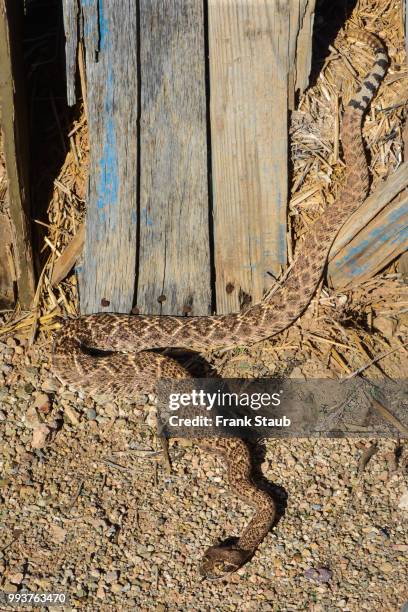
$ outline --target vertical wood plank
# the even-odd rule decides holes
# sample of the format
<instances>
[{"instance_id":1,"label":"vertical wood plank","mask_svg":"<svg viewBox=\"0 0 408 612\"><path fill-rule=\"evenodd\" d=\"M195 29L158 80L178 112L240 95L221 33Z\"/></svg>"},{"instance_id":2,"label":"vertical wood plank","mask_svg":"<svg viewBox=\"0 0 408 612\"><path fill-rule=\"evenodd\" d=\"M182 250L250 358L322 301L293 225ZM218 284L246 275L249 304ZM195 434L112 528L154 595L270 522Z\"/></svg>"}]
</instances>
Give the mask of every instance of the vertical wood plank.
<instances>
[{"instance_id":1,"label":"vertical wood plank","mask_svg":"<svg viewBox=\"0 0 408 612\"><path fill-rule=\"evenodd\" d=\"M85 243L83 265L79 270L81 313L103 311L130 312L134 295L137 237L137 166L137 30L136 7L133 0L80 0L84 19L83 29L85 42L88 96L90 152L90 171Z\"/></svg>"},{"instance_id":2,"label":"vertical wood plank","mask_svg":"<svg viewBox=\"0 0 408 612\"><path fill-rule=\"evenodd\" d=\"M291 23L290 30L292 34L290 37L290 49L289 58L290 82L294 84L294 92L302 93L308 87L312 58L312 42L315 8L315 0L297 0L299 1L290 3L291 19ZM294 109L294 97L289 89L289 108Z\"/></svg>"},{"instance_id":3,"label":"vertical wood plank","mask_svg":"<svg viewBox=\"0 0 408 612\"><path fill-rule=\"evenodd\" d=\"M288 153L288 96L292 98L296 82L296 52L299 33L304 24L309 24L305 31L311 31L312 16L304 19L307 2L267 0L260 2L249 0L242 2L209 0L210 89L211 93L211 129L214 201L214 228L217 311L221 313L236 311L250 298L253 302L261 299L264 291L270 287L274 277L286 264L286 216L288 189L287 157ZM303 60L303 67L298 67L304 78L307 63Z\"/></svg>"},{"instance_id":4,"label":"vertical wood plank","mask_svg":"<svg viewBox=\"0 0 408 612\"><path fill-rule=\"evenodd\" d=\"M65 38L66 76L67 98L68 105L73 106L76 102L76 94L75 89L77 57L78 31L78 5L76 1L70 0L63 0L63 11Z\"/></svg>"},{"instance_id":5,"label":"vertical wood plank","mask_svg":"<svg viewBox=\"0 0 408 612\"><path fill-rule=\"evenodd\" d=\"M140 132L141 162L140 195L140 243L137 305L140 312L147 313L209 315L211 305L208 200L205 73L203 6L202 0L140 0L141 117Z\"/></svg>"},{"instance_id":6,"label":"vertical wood plank","mask_svg":"<svg viewBox=\"0 0 408 612\"><path fill-rule=\"evenodd\" d=\"M16 270L18 293L21 306L25 309L30 309L35 290L35 280L31 239L28 164L27 120L25 102L24 83L22 73L22 51L20 47L22 37L19 25L21 17L21 5L13 0L0 0L0 81L1 125L4 137L4 151L8 180L9 204L13 230L14 261Z\"/></svg>"}]
</instances>

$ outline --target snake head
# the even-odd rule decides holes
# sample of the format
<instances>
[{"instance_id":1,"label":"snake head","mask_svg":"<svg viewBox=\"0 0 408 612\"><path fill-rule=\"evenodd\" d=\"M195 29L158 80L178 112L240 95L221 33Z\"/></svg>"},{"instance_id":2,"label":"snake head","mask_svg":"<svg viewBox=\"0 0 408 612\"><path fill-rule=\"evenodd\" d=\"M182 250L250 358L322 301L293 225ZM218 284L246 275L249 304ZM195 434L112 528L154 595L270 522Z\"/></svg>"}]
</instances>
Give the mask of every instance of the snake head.
<instances>
[{"instance_id":1,"label":"snake head","mask_svg":"<svg viewBox=\"0 0 408 612\"><path fill-rule=\"evenodd\" d=\"M208 548L200 564L200 573L205 579L215 580L221 578L227 574L235 572L248 561L252 554L252 551L243 550L235 543L231 543L212 546Z\"/></svg>"}]
</instances>

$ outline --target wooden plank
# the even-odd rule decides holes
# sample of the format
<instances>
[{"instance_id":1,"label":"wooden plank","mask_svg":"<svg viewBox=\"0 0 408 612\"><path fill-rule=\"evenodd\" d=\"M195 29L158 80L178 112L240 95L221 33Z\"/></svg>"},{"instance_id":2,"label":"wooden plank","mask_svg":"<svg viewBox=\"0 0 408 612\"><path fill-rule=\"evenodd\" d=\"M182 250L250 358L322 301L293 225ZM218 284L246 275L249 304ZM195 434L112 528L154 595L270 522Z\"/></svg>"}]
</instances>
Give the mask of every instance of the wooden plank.
<instances>
[{"instance_id":1,"label":"wooden plank","mask_svg":"<svg viewBox=\"0 0 408 612\"><path fill-rule=\"evenodd\" d=\"M336 288L342 288L359 283L371 277L408 249L408 197L406 196L401 199L395 200L387 206L343 248L337 254L330 264L329 269L329 274L332 285Z\"/></svg>"},{"instance_id":2,"label":"wooden plank","mask_svg":"<svg viewBox=\"0 0 408 612\"><path fill-rule=\"evenodd\" d=\"M23 63L21 44L22 34L20 29L22 4L11 0L0 0L0 83L1 125L3 133L4 151L8 180L9 202L9 210L13 228L13 252L20 305L25 309L30 308L35 290L35 281L31 237L28 166L27 120L25 102L24 82L22 69Z\"/></svg>"},{"instance_id":3,"label":"wooden plank","mask_svg":"<svg viewBox=\"0 0 408 612\"><path fill-rule=\"evenodd\" d=\"M13 306L15 302L15 296L14 285L16 280L15 273L14 264L12 256L12 247L13 243L12 230L9 218L6 214L0 213L0 308L9 308Z\"/></svg>"},{"instance_id":4,"label":"wooden plank","mask_svg":"<svg viewBox=\"0 0 408 612\"><path fill-rule=\"evenodd\" d=\"M293 85L293 89L289 88L289 108L294 109L294 97L291 92L295 92L303 93L308 86L312 59L312 42L315 8L315 0L301 0L296 3L292 3L291 10L291 32L298 32L298 36L292 36L288 39L291 46L289 57L291 64L289 68L290 73L290 81Z\"/></svg>"},{"instance_id":5,"label":"wooden plank","mask_svg":"<svg viewBox=\"0 0 408 612\"><path fill-rule=\"evenodd\" d=\"M137 237L137 158L136 154L138 98L137 93L137 24L135 3L131 0L112 0L103 3L96 0L81 0L86 56L90 150L90 172L85 244L82 268L78 269L80 293L81 313L104 311L130 312L134 295Z\"/></svg>"},{"instance_id":6,"label":"wooden plank","mask_svg":"<svg viewBox=\"0 0 408 612\"><path fill-rule=\"evenodd\" d=\"M367 198L363 204L347 221L341 229L330 251L329 260L334 259L339 252L365 227L373 220L375 216L403 190L408 186L408 162L403 162L400 167L389 177Z\"/></svg>"},{"instance_id":7,"label":"wooden plank","mask_svg":"<svg viewBox=\"0 0 408 612\"><path fill-rule=\"evenodd\" d=\"M407 248L408 236L405 226L406 220L404 208L407 202L408 170L408 162L403 162L397 170L382 183L376 189L365 201L361 207L345 223L335 241L329 255L328 275L333 286L338 288L357 283L373 275L384 267Z\"/></svg>"},{"instance_id":8,"label":"wooden plank","mask_svg":"<svg viewBox=\"0 0 408 612\"><path fill-rule=\"evenodd\" d=\"M63 11L65 38L66 77L67 97L68 105L73 106L76 102L76 90L75 86L76 82L77 51L78 39L78 3L71 0L63 0Z\"/></svg>"},{"instance_id":9,"label":"wooden plank","mask_svg":"<svg viewBox=\"0 0 408 612\"><path fill-rule=\"evenodd\" d=\"M85 226L81 224L77 232L65 249L55 262L51 279L51 285L55 286L64 279L79 259L83 249L85 237Z\"/></svg>"},{"instance_id":10,"label":"wooden plank","mask_svg":"<svg viewBox=\"0 0 408 612\"><path fill-rule=\"evenodd\" d=\"M217 309L220 313L237 311L247 299L258 301L273 282L272 274L277 276L286 263L286 237L288 182L287 164L288 144L288 87L292 99L295 86L303 87L310 62L312 21L314 2L301 1L279 2L273 0L240 2L208 0L210 67L212 166L213 171L215 266ZM302 30L302 59L297 66L295 56ZM307 36L309 36L309 55L306 51Z\"/></svg>"},{"instance_id":11,"label":"wooden plank","mask_svg":"<svg viewBox=\"0 0 408 612\"><path fill-rule=\"evenodd\" d=\"M139 311L145 313L206 315L211 312L210 261L207 163L205 67L203 4L200 0L140 0L141 119L140 138L141 155L140 200L140 243L137 306Z\"/></svg>"}]
</instances>

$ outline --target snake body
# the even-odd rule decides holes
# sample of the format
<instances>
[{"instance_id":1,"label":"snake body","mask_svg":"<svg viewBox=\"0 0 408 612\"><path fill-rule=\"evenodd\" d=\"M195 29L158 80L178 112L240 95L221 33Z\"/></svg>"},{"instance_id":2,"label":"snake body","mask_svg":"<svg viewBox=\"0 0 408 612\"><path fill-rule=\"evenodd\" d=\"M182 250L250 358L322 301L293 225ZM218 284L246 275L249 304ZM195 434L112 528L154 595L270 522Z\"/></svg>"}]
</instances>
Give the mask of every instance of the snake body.
<instances>
[{"instance_id":1,"label":"snake body","mask_svg":"<svg viewBox=\"0 0 408 612\"><path fill-rule=\"evenodd\" d=\"M365 199L370 184L362 136L362 118L387 71L388 59L384 45L376 36L365 31L353 31L350 35L370 47L374 54L373 66L344 110L341 135L346 171L344 183L336 200L311 227L283 285L269 297L244 312L226 315L194 317L128 315L103 313L84 316L66 321L56 335L53 348L52 363L55 373L65 382L90 394L110 394L115 397L129 397L139 392L152 393L158 378L190 378L189 373L176 360L150 350L177 347L198 351L253 343L267 338L285 329L301 315L309 303L323 274L330 248L341 226ZM206 551L200 570L204 575L214 577L236 570L250 558L275 521L276 510L274 500L251 479L251 457L246 443L238 438L214 438L197 440L202 447L218 454L225 460L230 490L255 507L254 516L238 540L232 543L212 546ZM93 349L106 352L96 354Z\"/></svg>"}]
</instances>

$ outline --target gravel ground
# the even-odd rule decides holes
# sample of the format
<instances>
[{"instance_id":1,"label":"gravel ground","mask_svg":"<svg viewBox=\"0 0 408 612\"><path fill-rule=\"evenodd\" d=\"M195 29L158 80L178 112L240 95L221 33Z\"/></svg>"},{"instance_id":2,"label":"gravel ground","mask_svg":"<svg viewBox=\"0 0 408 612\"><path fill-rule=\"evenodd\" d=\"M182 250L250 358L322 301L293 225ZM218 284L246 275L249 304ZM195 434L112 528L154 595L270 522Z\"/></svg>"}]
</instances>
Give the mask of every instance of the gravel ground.
<instances>
[{"instance_id":1,"label":"gravel ground","mask_svg":"<svg viewBox=\"0 0 408 612\"><path fill-rule=\"evenodd\" d=\"M47 353L50 346L39 344L27 350L23 340L10 337L0 344L0 589L14 592L24 587L32 591L66 589L75 608L87 610L314 610L399 610L408 598L408 486L407 482L408 444L390 440L379 440L378 449L362 471L359 466L372 442L353 439L269 441L260 450L264 455L262 468L280 505L281 519L259 548L251 563L222 581L200 581L197 565L205 548L219 539L238 534L251 514L250 509L227 493L219 459L201 452L187 440L171 443L172 475L166 474L154 434L152 409L140 404L124 405L82 397L63 386L50 374Z\"/></svg>"}]
</instances>

